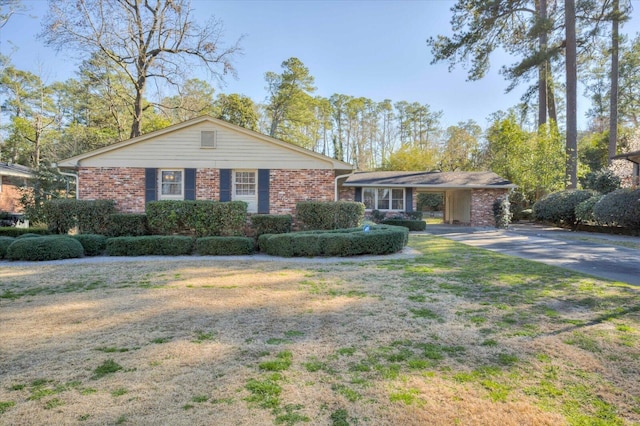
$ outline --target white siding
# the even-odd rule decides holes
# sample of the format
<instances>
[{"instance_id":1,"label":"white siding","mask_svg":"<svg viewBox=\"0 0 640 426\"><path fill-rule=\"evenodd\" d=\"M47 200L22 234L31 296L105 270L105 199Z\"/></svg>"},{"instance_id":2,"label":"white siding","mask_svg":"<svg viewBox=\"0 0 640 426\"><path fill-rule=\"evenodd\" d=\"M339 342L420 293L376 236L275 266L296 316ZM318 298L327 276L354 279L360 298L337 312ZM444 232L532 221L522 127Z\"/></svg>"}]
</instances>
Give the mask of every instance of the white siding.
<instances>
[{"instance_id":1,"label":"white siding","mask_svg":"<svg viewBox=\"0 0 640 426\"><path fill-rule=\"evenodd\" d=\"M257 138L208 123L202 123L168 133L79 161L80 165L87 167L115 167L188 168L251 169L332 169L332 163L304 153ZM204 131L217 131L217 148L201 148L201 132Z\"/></svg>"}]
</instances>

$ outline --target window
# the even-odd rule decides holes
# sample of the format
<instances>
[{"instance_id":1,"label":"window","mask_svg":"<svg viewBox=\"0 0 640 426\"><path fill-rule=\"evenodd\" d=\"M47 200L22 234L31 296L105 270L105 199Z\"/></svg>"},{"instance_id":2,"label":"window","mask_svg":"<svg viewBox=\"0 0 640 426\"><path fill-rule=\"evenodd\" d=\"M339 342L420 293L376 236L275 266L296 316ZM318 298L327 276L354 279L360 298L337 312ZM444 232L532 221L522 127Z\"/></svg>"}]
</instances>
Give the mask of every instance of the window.
<instances>
[{"instance_id":1,"label":"window","mask_svg":"<svg viewBox=\"0 0 640 426\"><path fill-rule=\"evenodd\" d=\"M365 205L366 209L391 210L404 211L405 192L403 188L363 188L362 201Z\"/></svg>"},{"instance_id":2,"label":"window","mask_svg":"<svg viewBox=\"0 0 640 426\"><path fill-rule=\"evenodd\" d=\"M183 181L183 170L160 170L160 199L183 199L183 192L184 188Z\"/></svg>"},{"instance_id":3,"label":"window","mask_svg":"<svg viewBox=\"0 0 640 426\"><path fill-rule=\"evenodd\" d=\"M256 192L256 173L253 171L235 171L235 196L255 196Z\"/></svg>"}]
</instances>

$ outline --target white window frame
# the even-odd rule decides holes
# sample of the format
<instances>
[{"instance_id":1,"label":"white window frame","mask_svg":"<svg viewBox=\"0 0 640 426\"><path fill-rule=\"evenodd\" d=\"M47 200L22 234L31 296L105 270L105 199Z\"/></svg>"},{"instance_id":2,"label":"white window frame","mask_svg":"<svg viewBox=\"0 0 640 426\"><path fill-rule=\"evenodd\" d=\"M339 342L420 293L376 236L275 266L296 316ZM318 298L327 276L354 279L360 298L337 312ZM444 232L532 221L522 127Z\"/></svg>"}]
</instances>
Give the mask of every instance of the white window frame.
<instances>
[{"instance_id":1,"label":"white window frame","mask_svg":"<svg viewBox=\"0 0 640 426\"><path fill-rule=\"evenodd\" d=\"M184 169L158 169L158 200L184 200L184 194L185 174ZM163 194L163 184L165 183L163 180L163 172L180 172L181 176L180 189L180 194Z\"/></svg>"},{"instance_id":2,"label":"white window frame","mask_svg":"<svg viewBox=\"0 0 640 426\"><path fill-rule=\"evenodd\" d=\"M239 169L233 171L232 180L232 200L244 201L248 203L248 213L257 213L258 205L258 170L254 169ZM253 185L253 194L237 194L238 185ZM245 173L249 173L253 174L253 183L247 182L238 182L238 177Z\"/></svg>"},{"instance_id":3,"label":"white window frame","mask_svg":"<svg viewBox=\"0 0 640 426\"><path fill-rule=\"evenodd\" d=\"M393 211L405 211L406 205L406 188L388 187L362 187L362 202L364 203L366 198L371 198L371 194L364 194L368 191L373 192L373 206L366 206L366 210ZM386 208L380 208L380 204L383 200L379 199L381 194L384 190L388 191L389 199ZM402 199L393 197L393 191L402 191ZM393 208L394 201L401 201L401 208Z\"/></svg>"}]
</instances>

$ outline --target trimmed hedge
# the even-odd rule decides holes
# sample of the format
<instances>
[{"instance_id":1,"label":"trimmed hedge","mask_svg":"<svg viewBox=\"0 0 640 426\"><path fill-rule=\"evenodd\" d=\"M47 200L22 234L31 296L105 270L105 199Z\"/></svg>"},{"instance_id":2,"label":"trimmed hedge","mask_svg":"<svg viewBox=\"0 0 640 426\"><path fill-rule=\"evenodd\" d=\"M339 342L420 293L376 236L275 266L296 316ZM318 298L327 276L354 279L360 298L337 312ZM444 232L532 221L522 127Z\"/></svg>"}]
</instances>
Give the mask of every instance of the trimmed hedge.
<instances>
[{"instance_id":1,"label":"trimmed hedge","mask_svg":"<svg viewBox=\"0 0 640 426\"><path fill-rule=\"evenodd\" d=\"M39 237L43 236L43 235L35 233L31 233L27 232L28 233L24 233L16 237L16 239L20 239L29 238Z\"/></svg>"},{"instance_id":2,"label":"trimmed hedge","mask_svg":"<svg viewBox=\"0 0 640 426\"><path fill-rule=\"evenodd\" d=\"M511 221L513 216L511 212L511 205L507 196L503 198L498 198L493 202L492 209L493 213L495 222L495 227L499 229L507 229Z\"/></svg>"},{"instance_id":3,"label":"trimmed hedge","mask_svg":"<svg viewBox=\"0 0 640 426\"><path fill-rule=\"evenodd\" d=\"M603 196L598 194L578 204L575 209L576 218L577 222L582 223L593 222L597 222L593 213L593 209L596 203L600 201Z\"/></svg>"},{"instance_id":4,"label":"trimmed hedge","mask_svg":"<svg viewBox=\"0 0 640 426\"><path fill-rule=\"evenodd\" d=\"M146 203L146 212L149 228L153 234L169 235L174 234L183 234L194 235L198 237L211 236L231 236L242 235L247 215L247 203L240 201L223 202L203 200L189 200L179 201L163 200Z\"/></svg>"},{"instance_id":5,"label":"trimmed hedge","mask_svg":"<svg viewBox=\"0 0 640 426\"><path fill-rule=\"evenodd\" d=\"M283 234L265 234L258 238L259 249L266 254L285 257L304 256L350 256L366 254L380 255L398 252L408 243L408 229L404 227L381 225L369 227L367 232L362 228L354 228L329 231L306 231Z\"/></svg>"},{"instance_id":6,"label":"trimmed hedge","mask_svg":"<svg viewBox=\"0 0 640 426\"><path fill-rule=\"evenodd\" d=\"M577 222L575 211L577 205L593 196L594 192L587 190L566 190L549 194L538 201L534 204L533 209L534 216L536 220L541 221L574 226Z\"/></svg>"},{"instance_id":7,"label":"trimmed hedge","mask_svg":"<svg viewBox=\"0 0 640 426\"><path fill-rule=\"evenodd\" d=\"M133 256L156 255L171 255L175 256L182 255L191 255L193 251L194 241L192 237L184 236L142 236L138 237L116 237L107 239L106 246L107 255L112 256Z\"/></svg>"},{"instance_id":8,"label":"trimmed hedge","mask_svg":"<svg viewBox=\"0 0 640 426\"><path fill-rule=\"evenodd\" d=\"M278 234L291 232L292 228L292 215L277 215L259 214L250 216L251 223L256 232L256 237L265 234Z\"/></svg>"},{"instance_id":9,"label":"trimmed hedge","mask_svg":"<svg viewBox=\"0 0 640 426\"><path fill-rule=\"evenodd\" d=\"M70 237L64 236L42 236L32 238L16 239L7 249L6 257L11 260L38 261L78 258L83 256L84 250L82 244L78 241Z\"/></svg>"},{"instance_id":10,"label":"trimmed hedge","mask_svg":"<svg viewBox=\"0 0 640 426\"><path fill-rule=\"evenodd\" d=\"M597 222L613 226L618 226L630 229L640 229L640 189L630 189L626 188L614 191L603 196L593 207L593 215Z\"/></svg>"},{"instance_id":11,"label":"trimmed hedge","mask_svg":"<svg viewBox=\"0 0 640 426\"><path fill-rule=\"evenodd\" d=\"M3 259L5 256L8 248L15 240L16 239L12 237L8 237L0 236L0 259Z\"/></svg>"},{"instance_id":12,"label":"trimmed hedge","mask_svg":"<svg viewBox=\"0 0 640 426\"><path fill-rule=\"evenodd\" d=\"M56 199L46 201L43 205L43 211L48 224L49 231L55 234L66 234L73 228L77 226L80 233L89 234L105 234L109 220L109 216L116 212L115 207L115 202L112 200L87 200L65 199Z\"/></svg>"},{"instance_id":13,"label":"trimmed hedge","mask_svg":"<svg viewBox=\"0 0 640 426\"><path fill-rule=\"evenodd\" d=\"M13 237L17 237L26 233L37 234L41 236L45 235L49 235L50 233L47 228L27 228L5 227L0 227L0 236Z\"/></svg>"},{"instance_id":14,"label":"trimmed hedge","mask_svg":"<svg viewBox=\"0 0 640 426\"><path fill-rule=\"evenodd\" d=\"M254 249L254 241L252 238L244 237L204 237L196 239L196 252L201 255L212 255L216 256L233 255L248 255L253 253Z\"/></svg>"},{"instance_id":15,"label":"trimmed hedge","mask_svg":"<svg viewBox=\"0 0 640 426\"><path fill-rule=\"evenodd\" d=\"M296 214L297 220L303 224L305 229L312 230L321 230L346 229L356 227L364 220L365 207L363 203L347 201L320 202L316 201L303 201L296 204Z\"/></svg>"},{"instance_id":16,"label":"trimmed hedge","mask_svg":"<svg viewBox=\"0 0 640 426\"><path fill-rule=\"evenodd\" d=\"M146 214L118 213L110 215L105 235L109 237L132 236L139 236L148 235L149 231Z\"/></svg>"},{"instance_id":17,"label":"trimmed hedge","mask_svg":"<svg viewBox=\"0 0 640 426\"><path fill-rule=\"evenodd\" d=\"M97 256L103 254L106 248L106 243L107 239L105 236L96 234L81 234L77 235L74 235L71 237L80 242L83 248L85 256Z\"/></svg>"},{"instance_id":18,"label":"trimmed hedge","mask_svg":"<svg viewBox=\"0 0 640 426\"><path fill-rule=\"evenodd\" d=\"M381 221L382 224L397 226L402 226L407 228L411 231L422 231L426 229L426 222L422 220L397 219L386 219Z\"/></svg>"}]
</instances>

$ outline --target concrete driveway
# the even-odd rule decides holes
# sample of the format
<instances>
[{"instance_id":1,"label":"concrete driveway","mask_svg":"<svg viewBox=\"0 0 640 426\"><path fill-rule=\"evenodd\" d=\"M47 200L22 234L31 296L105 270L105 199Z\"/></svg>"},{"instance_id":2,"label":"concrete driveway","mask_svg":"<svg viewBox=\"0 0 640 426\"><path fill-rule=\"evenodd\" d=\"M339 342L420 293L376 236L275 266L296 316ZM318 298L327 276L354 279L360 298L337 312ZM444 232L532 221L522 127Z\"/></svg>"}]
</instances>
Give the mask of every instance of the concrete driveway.
<instances>
[{"instance_id":1,"label":"concrete driveway","mask_svg":"<svg viewBox=\"0 0 640 426\"><path fill-rule=\"evenodd\" d=\"M428 225L425 232L454 240L469 245L569 269L599 277L640 286L640 237L621 236L583 232L577 232L531 224L517 224L511 226L509 230L503 230L442 225Z\"/></svg>"}]
</instances>

